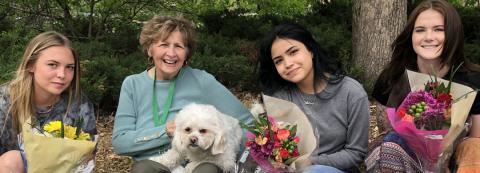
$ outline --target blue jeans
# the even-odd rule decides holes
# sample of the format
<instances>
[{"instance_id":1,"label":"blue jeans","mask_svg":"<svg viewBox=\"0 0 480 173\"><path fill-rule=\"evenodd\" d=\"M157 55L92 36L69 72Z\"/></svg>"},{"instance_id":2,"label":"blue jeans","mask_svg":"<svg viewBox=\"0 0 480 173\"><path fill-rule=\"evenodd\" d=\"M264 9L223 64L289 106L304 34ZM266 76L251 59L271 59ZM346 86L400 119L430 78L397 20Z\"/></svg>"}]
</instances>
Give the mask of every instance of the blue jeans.
<instances>
[{"instance_id":1,"label":"blue jeans","mask_svg":"<svg viewBox=\"0 0 480 173\"><path fill-rule=\"evenodd\" d=\"M314 165L307 167L304 172L305 173L336 173L344 173L344 172L336 168L330 166L320 165Z\"/></svg>"}]
</instances>

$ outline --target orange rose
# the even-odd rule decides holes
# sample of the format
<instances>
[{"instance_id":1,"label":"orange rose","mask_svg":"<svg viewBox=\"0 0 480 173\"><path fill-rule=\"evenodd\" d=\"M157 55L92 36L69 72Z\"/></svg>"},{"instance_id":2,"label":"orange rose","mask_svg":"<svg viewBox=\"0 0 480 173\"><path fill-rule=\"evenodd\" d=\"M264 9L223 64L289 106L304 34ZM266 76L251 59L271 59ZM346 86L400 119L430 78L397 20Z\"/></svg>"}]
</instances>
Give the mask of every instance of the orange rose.
<instances>
[{"instance_id":1,"label":"orange rose","mask_svg":"<svg viewBox=\"0 0 480 173\"><path fill-rule=\"evenodd\" d=\"M282 130L278 130L277 137L279 140L283 140L288 139L289 135L290 137L290 132L289 130L281 129Z\"/></svg>"}]
</instances>

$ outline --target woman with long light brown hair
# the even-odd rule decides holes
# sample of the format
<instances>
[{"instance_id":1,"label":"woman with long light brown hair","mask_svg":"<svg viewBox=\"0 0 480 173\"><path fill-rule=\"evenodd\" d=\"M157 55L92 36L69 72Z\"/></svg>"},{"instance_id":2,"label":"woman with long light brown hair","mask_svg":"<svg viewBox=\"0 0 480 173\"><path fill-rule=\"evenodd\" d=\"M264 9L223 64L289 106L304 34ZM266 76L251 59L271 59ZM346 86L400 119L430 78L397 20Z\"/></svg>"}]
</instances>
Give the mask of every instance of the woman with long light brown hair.
<instances>
[{"instance_id":1,"label":"woman with long light brown hair","mask_svg":"<svg viewBox=\"0 0 480 173\"><path fill-rule=\"evenodd\" d=\"M42 127L47 123L58 120L63 119L65 124L73 124L76 119L82 118L84 122L82 128L86 132L92 135L96 134L95 118L94 114L93 105L80 91L80 66L79 59L76 55L69 40L62 34L52 31L39 34L30 41L26 48L15 76L11 81L0 85L0 172L27 172L27 165L25 155L22 149L22 140L20 139L23 123L30 118L35 123L37 127Z\"/></svg>"}]
</instances>

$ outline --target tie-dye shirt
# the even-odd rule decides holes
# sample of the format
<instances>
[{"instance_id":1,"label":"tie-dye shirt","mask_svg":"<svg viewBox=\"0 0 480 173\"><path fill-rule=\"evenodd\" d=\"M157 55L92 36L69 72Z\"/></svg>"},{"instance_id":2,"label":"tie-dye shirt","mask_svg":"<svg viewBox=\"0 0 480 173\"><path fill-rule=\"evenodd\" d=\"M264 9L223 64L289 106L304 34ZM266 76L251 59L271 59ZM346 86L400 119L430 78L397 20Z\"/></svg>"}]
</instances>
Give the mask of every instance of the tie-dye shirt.
<instances>
[{"instance_id":1,"label":"tie-dye shirt","mask_svg":"<svg viewBox=\"0 0 480 173\"><path fill-rule=\"evenodd\" d=\"M0 155L8 151L13 150L18 150L19 146L17 136L17 132L13 130L12 126L12 122L11 115L7 116L8 112L11 102L9 95L9 90L7 85L1 85L0 88ZM65 124L73 125L75 119L79 119L81 116L84 120L83 125L83 130L86 132L91 134L92 136L96 134L96 123L93 104L89 100L83 93L79 103L73 99L72 108L64 120ZM46 111L36 111L39 112L46 112L44 113L36 113L35 118L36 116L37 126L42 126L46 123L53 121L60 120L61 117L64 116L67 108L68 100L68 94L63 94L61 98L50 110Z\"/></svg>"}]
</instances>

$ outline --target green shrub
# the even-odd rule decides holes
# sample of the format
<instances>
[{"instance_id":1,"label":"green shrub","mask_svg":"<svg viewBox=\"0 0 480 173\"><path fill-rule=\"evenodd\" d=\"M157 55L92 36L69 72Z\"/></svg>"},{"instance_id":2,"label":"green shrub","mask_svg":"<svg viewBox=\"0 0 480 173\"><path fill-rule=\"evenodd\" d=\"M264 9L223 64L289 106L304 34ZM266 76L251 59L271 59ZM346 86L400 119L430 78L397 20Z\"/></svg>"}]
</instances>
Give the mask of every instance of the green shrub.
<instances>
[{"instance_id":1,"label":"green shrub","mask_svg":"<svg viewBox=\"0 0 480 173\"><path fill-rule=\"evenodd\" d=\"M15 30L7 31L0 31L0 46L1 50L0 59L0 84L8 81L12 79L19 64L23 55L23 52L30 38L34 37L36 33L30 32L25 32L20 28Z\"/></svg>"},{"instance_id":2,"label":"green shrub","mask_svg":"<svg viewBox=\"0 0 480 173\"><path fill-rule=\"evenodd\" d=\"M216 77L216 79L226 86L232 88L232 87L242 89L254 89L255 87L253 84L254 79L253 75L253 66L246 57L239 55L220 56L216 56L205 54L198 54L189 61L189 65L195 68L201 69L206 71Z\"/></svg>"},{"instance_id":3,"label":"green shrub","mask_svg":"<svg viewBox=\"0 0 480 173\"><path fill-rule=\"evenodd\" d=\"M132 74L139 73L147 68L146 59L142 53L139 50L129 54L124 54L117 52L104 42L93 41L89 42L77 42L75 46L77 53L81 57L82 73L82 86L85 92L94 103L104 111L115 111L119 97L121 85L125 77Z\"/></svg>"},{"instance_id":4,"label":"green shrub","mask_svg":"<svg viewBox=\"0 0 480 173\"><path fill-rule=\"evenodd\" d=\"M465 53L465 57L474 63L479 64L480 64L480 40L479 42L470 44L465 44L465 49L464 47Z\"/></svg>"},{"instance_id":5,"label":"green shrub","mask_svg":"<svg viewBox=\"0 0 480 173\"><path fill-rule=\"evenodd\" d=\"M218 34L214 34L210 35L206 34L199 34L198 39L197 48L197 52L196 50L195 54L206 54L216 56L235 54L237 50L235 50L234 46L231 45L234 41L233 39L226 37L224 37Z\"/></svg>"},{"instance_id":6,"label":"green shrub","mask_svg":"<svg viewBox=\"0 0 480 173\"><path fill-rule=\"evenodd\" d=\"M146 69L145 61L140 59L136 53L122 57L114 56L102 56L96 57L92 60L83 60L82 63L83 67L82 74L82 87L92 101L97 105L104 109L104 111L115 111L119 97L121 85L125 77L132 74L139 73Z\"/></svg>"}]
</instances>

